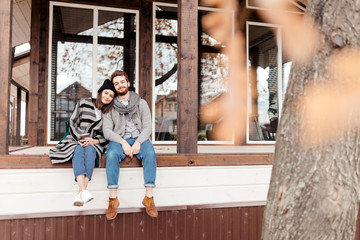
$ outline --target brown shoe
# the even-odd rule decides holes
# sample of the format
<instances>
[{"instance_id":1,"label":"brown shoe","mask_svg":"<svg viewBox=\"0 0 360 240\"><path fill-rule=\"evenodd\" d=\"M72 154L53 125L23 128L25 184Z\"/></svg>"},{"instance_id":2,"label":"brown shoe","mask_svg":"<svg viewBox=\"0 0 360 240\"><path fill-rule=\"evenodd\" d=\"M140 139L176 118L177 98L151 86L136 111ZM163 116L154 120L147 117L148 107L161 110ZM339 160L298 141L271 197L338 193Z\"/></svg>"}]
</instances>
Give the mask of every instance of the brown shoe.
<instances>
[{"instance_id":1,"label":"brown shoe","mask_svg":"<svg viewBox=\"0 0 360 240\"><path fill-rule=\"evenodd\" d=\"M117 209L119 205L119 202L117 197L113 199L109 198L109 203L108 208L106 214L106 216L107 220L111 220L115 219L115 218L117 215Z\"/></svg>"},{"instance_id":2,"label":"brown shoe","mask_svg":"<svg viewBox=\"0 0 360 240\"><path fill-rule=\"evenodd\" d=\"M153 197L149 198L150 197L145 196L142 202L142 204L146 207L146 211L149 216L154 217L158 217L158 213L155 206L154 202L154 198Z\"/></svg>"}]
</instances>

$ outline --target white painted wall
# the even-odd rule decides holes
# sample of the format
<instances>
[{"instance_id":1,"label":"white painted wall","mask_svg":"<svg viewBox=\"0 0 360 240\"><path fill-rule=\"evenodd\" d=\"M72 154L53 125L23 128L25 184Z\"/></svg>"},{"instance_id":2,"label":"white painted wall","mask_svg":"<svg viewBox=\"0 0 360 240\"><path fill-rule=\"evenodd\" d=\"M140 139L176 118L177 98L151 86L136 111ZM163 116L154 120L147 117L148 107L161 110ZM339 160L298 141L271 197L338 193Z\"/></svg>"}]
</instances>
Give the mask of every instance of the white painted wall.
<instances>
[{"instance_id":1,"label":"white painted wall","mask_svg":"<svg viewBox=\"0 0 360 240\"><path fill-rule=\"evenodd\" d=\"M202 205L206 207L229 206L264 205L266 198L271 172L271 165L264 166L218 166L196 167L158 167L157 172L157 185L154 192L155 198L155 203L159 210L181 209L191 205ZM88 188L96 198L82 207L73 207L72 202L77 192L77 184L74 180L72 168L62 169L0 169L0 219L52 216L85 215L90 214L106 214L108 194L105 168L94 169L93 178ZM121 168L119 182L119 197L120 203L119 212L133 212L142 211L141 202L144 196L142 168Z\"/></svg>"}]
</instances>

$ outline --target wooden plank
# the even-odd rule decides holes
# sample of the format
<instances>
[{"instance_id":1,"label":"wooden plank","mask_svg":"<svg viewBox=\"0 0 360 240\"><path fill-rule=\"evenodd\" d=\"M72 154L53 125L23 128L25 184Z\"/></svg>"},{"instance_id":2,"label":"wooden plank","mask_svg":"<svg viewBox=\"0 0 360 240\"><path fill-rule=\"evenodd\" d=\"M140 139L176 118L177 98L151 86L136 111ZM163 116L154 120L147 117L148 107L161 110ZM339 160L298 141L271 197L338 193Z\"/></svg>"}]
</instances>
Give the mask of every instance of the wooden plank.
<instances>
[{"instance_id":1,"label":"wooden plank","mask_svg":"<svg viewBox=\"0 0 360 240\"><path fill-rule=\"evenodd\" d=\"M31 17L31 39L30 43L31 47L30 54L30 74L29 97L29 119L28 138L28 142L30 145L37 146L38 132L38 114L39 100L38 96L39 82L39 77L40 55L40 33L41 25L40 16L41 0L32 0Z\"/></svg>"},{"instance_id":2,"label":"wooden plank","mask_svg":"<svg viewBox=\"0 0 360 240\"><path fill-rule=\"evenodd\" d=\"M198 0L179 0L178 3L178 60L178 73L177 98L178 102L177 117L177 129L181 129L181 131L177 131L177 153L197 153L198 117L198 37L198 29L197 25L198 19Z\"/></svg>"},{"instance_id":3,"label":"wooden plank","mask_svg":"<svg viewBox=\"0 0 360 240\"><path fill-rule=\"evenodd\" d=\"M230 166L253 165L271 165L273 160L273 154L161 154L157 156L157 167L172 167L195 166ZM0 169L23 169L46 168L72 168L71 162L52 165L48 155L0 155ZM142 165L140 161L136 158L131 159L128 157L121 162L121 167L141 167ZM106 158L104 154L101 159L100 168L106 168Z\"/></svg>"},{"instance_id":4,"label":"wooden plank","mask_svg":"<svg viewBox=\"0 0 360 240\"><path fill-rule=\"evenodd\" d=\"M0 38L0 90L0 132L2 133L0 139L0 154L7 154L8 150L9 142L8 143L9 135L9 115L10 93L10 81L12 74L11 75L12 57L11 44L12 40L11 36L12 28L12 8L13 0L0 0L0 33L1 31Z\"/></svg>"},{"instance_id":5,"label":"wooden plank","mask_svg":"<svg viewBox=\"0 0 360 240\"><path fill-rule=\"evenodd\" d=\"M28 128L29 124L28 126L29 118L29 93L27 90L26 95L26 117L25 115L26 120L25 123L26 121L25 126L25 136L28 140L28 130L29 126Z\"/></svg>"},{"instance_id":6,"label":"wooden plank","mask_svg":"<svg viewBox=\"0 0 360 240\"><path fill-rule=\"evenodd\" d=\"M49 18L46 16L49 16L48 9L48 1L44 1L47 3L41 2L39 9L41 14L40 21L40 25L39 48L39 55L38 76L37 81L38 79L38 116L37 123L38 121L37 132L37 145L42 146L46 145L47 127L47 102L48 104L47 97L48 90L47 79L47 71L48 65L46 60L48 57L48 34L49 22L48 24Z\"/></svg>"},{"instance_id":7,"label":"wooden plank","mask_svg":"<svg viewBox=\"0 0 360 240\"><path fill-rule=\"evenodd\" d=\"M149 105L151 111L152 107L152 21L152 3L143 1L141 3L140 16L139 37L140 41L139 46L139 93L142 98L146 100Z\"/></svg>"},{"instance_id":8,"label":"wooden plank","mask_svg":"<svg viewBox=\"0 0 360 240\"><path fill-rule=\"evenodd\" d=\"M16 113L16 128L15 133L16 131L15 144L16 146L20 146L20 138L21 116L21 87L17 87L17 91L16 106L17 104Z\"/></svg>"}]
</instances>

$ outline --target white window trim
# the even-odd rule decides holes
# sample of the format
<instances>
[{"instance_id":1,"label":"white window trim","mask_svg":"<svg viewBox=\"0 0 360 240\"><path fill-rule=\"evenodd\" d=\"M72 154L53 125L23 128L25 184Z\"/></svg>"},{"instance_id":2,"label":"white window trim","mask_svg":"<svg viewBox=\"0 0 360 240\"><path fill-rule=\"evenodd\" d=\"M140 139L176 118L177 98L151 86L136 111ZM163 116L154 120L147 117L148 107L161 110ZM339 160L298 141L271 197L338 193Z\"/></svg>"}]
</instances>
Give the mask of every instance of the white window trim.
<instances>
[{"instance_id":1,"label":"white window trim","mask_svg":"<svg viewBox=\"0 0 360 240\"><path fill-rule=\"evenodd\" d=\"M105 11L122 12L131 13L135 14L136 18L136 53L135 68L136 76L134 80L134 87L138 93L139 69L139 11L137 10L118 8L103 7L90 5L69 3L63 2L50 1L49 3L50 7L49 12L49 41L48 70L48 103L47 126L47 144L57 144L59 141L51 141L50 137L51 135L50 131L51 129L51 106L50 102L51 98L51 81L52 76L50 71L52 62L51 60L52 48L52 42L53 8L55 6L72 7L76 8L91 9L93 10L93 22L94 26L93 31L93 57L92 61L93 65L92 80L92 96L96 98L97 92L96 80L97 72L97 62L98 64L97 55L97 43L98 35L97 31L98 25L98 10Z\"/></svg>"},{"instance_id":2,"label":"white window trim","mask_svg":"<svg viewBox=\"0 0 360 240\"><path fill-rule=\"evenodd\" d=\"M248 67L249 65L249 25L258 26L262 26L272 28L274 29L277 28L277 31L275 35L278 48L277 58L278 66L278 84L277 82L278 87L277 92L278 90L278 119L280 120L281 113L282 109L283 98L282 85L283 72L282 61L282 41L281 37L282 35L280 26L275 24L264 23L248 21L246 23L246 47L247 71L249 71ZM251 96L249 92L250 88L249 87L249 74L247 74L247 111L247 116L246 123L247 121L246 134L246 144L275 144L276 141L255 141L249 139L249 111L251 108Z\"/></svg>"},{"instance_id":3,"label":"white window trim","mask_svg":"<svg viewBox=\"0 0 360 240\"><path fill-rule=\"evenodd\" d=\"M291 4L295 5L300 10L304 12L290 11L284 11L286 12L298 14L304 14L304 13L306 10L306 8L305 8L296 2L292 0L288 0ZM249 0L246 0L246 8L250 9L261 10L269 10L269 9L261 7L260 7L249 5ZM266 0L269 1L271 0Z\"/></svg>"},{"instance_id":4,"label":"white window trim","mask_svg":"<svg viewBox=\"0 0 360 240\"><path fill-rule=\"evenodd\" d=\"M153 33L152 31L153 46L152 53L153 51L152 67L153 71L152 82L152 90L153 88L152 95L153 95L152 106L153 111L152 116L152 141L154 144L165 145L172 145L177 144L177 141L156 141L155 138L155 104L156 100L155 87L155 50L156 38L155 34L156 12L156 7L159 6L164 6L177 8L178 6L177 4L167 3L157 2L153 2ZM228 144L234 144L235 140L235 136L233 135L231 141L197 141L197 144L202 145ZM221 11L222 9L217 8L205 7L198 6L198 10L209 11ZM234 36L235 30L235 14L236 13L232 12L232 23L233 21L232 29L232 33Z\"/></svg>"}]
</instances>

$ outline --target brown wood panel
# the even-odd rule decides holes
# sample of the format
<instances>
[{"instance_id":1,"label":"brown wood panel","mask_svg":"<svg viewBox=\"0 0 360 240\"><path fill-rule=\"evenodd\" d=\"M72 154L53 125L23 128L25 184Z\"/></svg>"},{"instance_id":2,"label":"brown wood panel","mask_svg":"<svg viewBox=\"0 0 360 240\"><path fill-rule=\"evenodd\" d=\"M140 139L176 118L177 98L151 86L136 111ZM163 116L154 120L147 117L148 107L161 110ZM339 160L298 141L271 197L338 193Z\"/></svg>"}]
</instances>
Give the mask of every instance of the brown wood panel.
<instances>
[{"instance_id":1,"label":"brown wood panel","mask_svg":"<svg viewBox=\"0 0 360 240\"><path fill-rule=\"evenodd\" d=\"M16 130L15 145L20 146L20 126L21 120L21 88L19 87L17 87L17 96L16 103L17 107L16 112Z\"/></svg>"},{"instance_id":2,"label":"brown wood panel","mask_svg":"<svg viewBox=\"0 0 360 240\"><path fill-rule=\"evenodd\" d=\"M32 0L31 6L31 39L30 43L31 47L30 54L30 73L29 96L29 121L28 138L28 142L30 145L37 146L38 130L38 116L39 100L38 96L39 78L40 54L41 49L40 46L40 39L41 23L40 19L41 11L40 13L41 5L41 0Z\"/></svg>"},{"instance_id":3,"label":"brown wood panel","mask_svg":"<svg viewBox=\"0 0 360 240\"><path fill-rule=\"evenodd\" d=\"M40 15L39 43L39 51L38 74L37 78L38 82L38 91L37 89L38 97L37 136L37 145L42 146L46 145L47 127L47 102L48 89L47 85L48 51L48 43L49 13L49 4L47 0L42 0L38 10L41 14Z\"/></svg>"},{"instance_id":4,"label":"brown wood panel","mask_svg":"<svg viewBox=\"0 0 360 240\"><path fill-rule=\"evenodd\" d=\"M177 99L178 103L177 116L177 153L197 153L198 123L198 42L198 28L197 24L198 20L198 0L178 0L178 64L178 69Z\"/></svg>"},{"instance_id":5,"label":"brown wood panel","mask_svg":"<svg viewBox=\"0 0 360 240\"><path fill-rule=\"evenodd\" d=\"M249 210L249 238L251 239L258 240L262 239L259 237L261 237L258 233L258 222L256 217L254 216L257 216L258 212L257 208L253 207L250 207Z\"/></svg>"},{"instance_id":6,"label":"brown wood panel","mask_svg":"<svg viewBox=\"0 0 360 240\"><path fill-rule=\"evenodd\" d=\"M170 167L193 166L228 166L251 165L272 165L273 154L187 154L159 154L157 157L157 167ZM71 162L69 162L58 164L52 164L48 155L0 155L0 169L22 169L45 168L71 168L72 166ZM142 167L141 162L136 157L132 159L128 157L121 162L121 167ZM101 159L100 168L106 168L106 158L104 154Z\"/></svg>"},{"instance_id":7,"label":"brown wood panel","mask_svg":"<svg viewBox=\"0 0 360 240\"><path fill-rule=\"evenodd\" d=\"M146 100L149 105L150 109L152 109L152 21L153 23L152 16L152 3L150 2L142 1L141 4L140 14L139 39L140 43L139 44L139 70L140 68L139 77L139 93L142 98Z\"/></svg>"},{"instance_id":8,"label":"brown wood panel","mask_svg":"<svg viewBox=\"0 0 360 240\"><path fill-rule=\"evenodd\" d=\"M0 6L1 4L0 13L0 53L0 117L0 132L2 133L0 139L0 154L8 154L9 138L9 115L10 93L10 87L12 63L12 49L11 45L12 41L11 35L12 29L12 10L13 0L0 0Z\"/></svg>"},{"instance_id":9,"label":"brown wood panel","mask_svg":"<svg viewBox=\"0 0 360 240\"><path fill-rule=\"evenodd\" d=\"M149 240L170 239L193 240L220 240L224 239L231 240L255 240L260 239L262 221L264 206L221 208L195 208L190 206L183 210L159 211L159 217L155 219L150 217L145 212L127 213L119 214L115 220L111 221L106 220L104 215L75 216L63 217L54 217L31 219L0 220L0 236L1 240L33 239L40 240L63 240L73 240L77 239L98 240L127 240L131 239L136 240L140 240L144 239ZM359 240L358 230L354 240ZM247 230L243 231L245 225L248 225ZM192 235L190 229L195 229ZM357 223L357 231L360 227Z\"/></svg>"}]
</instances>

